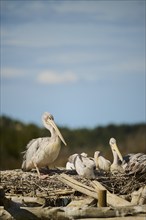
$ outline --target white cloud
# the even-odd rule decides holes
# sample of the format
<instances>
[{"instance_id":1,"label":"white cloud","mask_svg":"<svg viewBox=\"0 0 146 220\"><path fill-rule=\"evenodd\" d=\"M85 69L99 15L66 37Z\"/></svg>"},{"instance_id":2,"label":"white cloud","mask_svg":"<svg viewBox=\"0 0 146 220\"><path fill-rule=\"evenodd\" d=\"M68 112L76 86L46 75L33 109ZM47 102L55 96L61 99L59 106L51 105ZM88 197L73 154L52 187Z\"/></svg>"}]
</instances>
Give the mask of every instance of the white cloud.
<instances>
[{"instance_id":1,"label":"white cloud","mask_svg":"<svg viewBox=\"0 0 146 220\"><path fill-rule=\"evenodd\" d=\"M48 70L49 71L44 71L39 74L37 78L37 80L39 83L46 84L56 84L69 83L73 83L79 80L78 79L78 78L74 73L70 72L66 72L62 74L54 71Z\"/></svg>"}]
</instances>

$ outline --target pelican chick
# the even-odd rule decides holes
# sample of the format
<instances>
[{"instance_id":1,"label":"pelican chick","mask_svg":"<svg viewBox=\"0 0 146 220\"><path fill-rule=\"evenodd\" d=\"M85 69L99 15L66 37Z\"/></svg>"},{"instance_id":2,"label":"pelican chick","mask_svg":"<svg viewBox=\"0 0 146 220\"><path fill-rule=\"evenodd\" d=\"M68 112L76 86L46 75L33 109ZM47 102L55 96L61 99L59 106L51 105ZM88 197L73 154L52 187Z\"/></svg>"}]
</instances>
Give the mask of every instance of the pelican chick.
<instances>
[{"instance_id":1,"label":"pelican chick","mask_svg":"<svg viewBox=\"0 0 146 220\"><path fill-rule=\"evenodd\" d=\"M32 169L32 168L36 168L37 172L40 178L40 173L39 168L41 168L49 165L53 163L57 158L59 154L61 146L61 140L66 146L66 143L64 139L56 125L53 117L50 113L46 112L42 115L42 120L44 127L50 131L51 136L49 137L42 137L31 140L26 147L26 151L23 153L25 153L23 157L22 170L24 171L28 171Z\"/></svg>"},{"instance_id":2,"label":"pelican chick","mask_svg":"<svg viewBox=\"0 0 146 220\"><path fill-rule=\"evenodd\" d=\"M94 179L95 177L94 171L95 167L95 164L94 159L88 157L86 153L82 153L80 154L75 154L71 155L68 159L68 161L74 165L75 169L78 174L79 175L84 177L88 179Z\"/></svg>"},{"instance_id":3,"label":"pelican chick","mask_svg":"<svg viewBox=\"0 0 146 220\"><path fill-rule=\"evenodd\" d=\"M110 171L111 162L103 157L102 155L101 157L101 152L100 151L96 151L94 154L94 160L96 165L96 169L102 170L108 172Z\"/></svg>"}]
</instances>

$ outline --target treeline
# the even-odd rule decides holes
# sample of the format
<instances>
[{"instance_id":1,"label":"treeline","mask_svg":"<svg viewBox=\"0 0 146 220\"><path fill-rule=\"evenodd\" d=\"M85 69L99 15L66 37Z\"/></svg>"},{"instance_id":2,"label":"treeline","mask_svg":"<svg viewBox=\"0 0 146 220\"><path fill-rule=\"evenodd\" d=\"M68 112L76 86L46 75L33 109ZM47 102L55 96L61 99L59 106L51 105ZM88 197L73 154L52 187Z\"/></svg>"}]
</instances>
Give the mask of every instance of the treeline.
<instances>
[{"instance_id":1,"label":"treeline","mask_svg":"<svg viewBox=\"0 0 146 220\"><path fill-rule=\"evenodd\" d=\"M54 166L64 166L66 162L69 155L76 153L86 152L89 156L93 156L95 151L98 150L102 152L104 157L109 158L112 162L112 154L109 145L109 140L111 137L115 137L118 145L123 155L130 153L142 152L146 153L146 124L124 125L116 125L112 124L107 126L101 127L103 126L96 127L92 129L83 128L79 129L71 129L64 127L59 128L68 146L62 146L59 157L57 159L54 164ZM21 152L24 151L27 144L30 140L34 138L46 136L50 136L48 130L41 128L34 124L25 124L17 120L14 120L10 118L5 116L0 116L0 138L1 142L0 155L0 169L7 169L20 168L22 161L22 156Z\"/></svg>"}]
</instances>

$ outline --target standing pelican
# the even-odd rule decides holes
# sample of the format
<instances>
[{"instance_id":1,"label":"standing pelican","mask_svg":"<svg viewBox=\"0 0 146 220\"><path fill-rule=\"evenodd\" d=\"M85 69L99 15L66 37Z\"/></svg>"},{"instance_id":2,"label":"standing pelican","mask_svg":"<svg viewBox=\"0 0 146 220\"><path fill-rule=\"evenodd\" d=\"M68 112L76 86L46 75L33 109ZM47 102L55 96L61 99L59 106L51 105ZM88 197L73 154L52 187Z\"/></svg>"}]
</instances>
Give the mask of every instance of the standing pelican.
<instances>
[{"instance_id":1,"label":"standing pelican","mask_svg":"<svg viewBox=\"0 0 146 220\"><path fill-rule=\"evenodd\" d=\"M66 146L66 143L64 139L56 125L53 117L50 113L46 112L42 115L42 120L44 127L50 131L51 135L50 137L44 137L31 140L26 147L27 149L25 152L23 159L22 168L22 170L27 171L33 169L31 168L36 168L38 175L40 176L39 168L41 168L45 166L47 166L55 161L58 156L61 146L61 140Z\"/></svg>"},{"instance_id":2,"label":"standing pelican","mask_svg":"<svg viewBox=\"0 0 146 220\"><path fill-rule=\"evenodd\" d=\"M102 170L107 172L110 171L111 162L110 161L106 159L102 156L101 155L100 151L96 151L94 154L94 159L96 166L97 169Z\"/></svg>"},{"instance_id":3,"label":"standing pelican","mask_svg":"<svg viewBox=\"0 0 146 220\"><path fill-rule=\"evenodd\" d=\"M69 157L68 160L75 168L76 172L80 175L88 179L94 179L95 177L94 170L96 166L95 165L94 159L93 158L89 158L86 153L82 153L80 154L74 154Z\"/></svg>"},{"instance_id":4,"label":"standing pelican","mask_svg":"<svg viewBox=\"0 0 146 220\"><path fill-rule=\"evenodd\" d=\"M114 138L111 138L109 142L110 145L113 153L114 160L112 165L111 166L111 171L116 170L116 166L118 171L130 174L138 173L142 174L146 173L146 154L142 153L138 153L134 154L134 153L126 155L127 156L122 157L122 156L117 146L116 141Z\"/></svg>"}]
</instances>

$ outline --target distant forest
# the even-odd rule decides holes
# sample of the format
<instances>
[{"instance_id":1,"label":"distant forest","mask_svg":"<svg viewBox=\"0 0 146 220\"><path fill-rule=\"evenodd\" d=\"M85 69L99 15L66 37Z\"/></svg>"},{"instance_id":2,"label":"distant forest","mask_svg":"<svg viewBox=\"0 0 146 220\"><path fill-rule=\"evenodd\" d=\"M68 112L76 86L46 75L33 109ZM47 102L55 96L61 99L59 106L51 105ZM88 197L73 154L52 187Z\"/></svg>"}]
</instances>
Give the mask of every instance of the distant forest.
<instances>
[{"instance_id":1,"label":"distant forest","mask_svg":"<svg viewBox=\"0 0 146 220\"><path fill-rule=\"evenodd\" d=\"M111 124L107 126L99 126L92 129L83 128L77 129L72 129L65 127L59 127L60 130L67 144L67 146L62 145L61 150L59 156L52 166L65 166L67 159L71 154L84 152L88 153L88 155L93 157L95 151L100 150L103 156L112 161L112 155L111 150L109 146L109 139L112 137L116 138L119 148L122 154L142 152L146 153L146 124L140 124L128 125L124 124L118 125ZM0 116L0 169L12 169L21 167L22 160L22 156L21 152L24 151L27 144L30 140L39 137L50 136L49 131L34 124L25 124L17 120L14 120L6 116Z\"/></svg>"}]
</instances>

